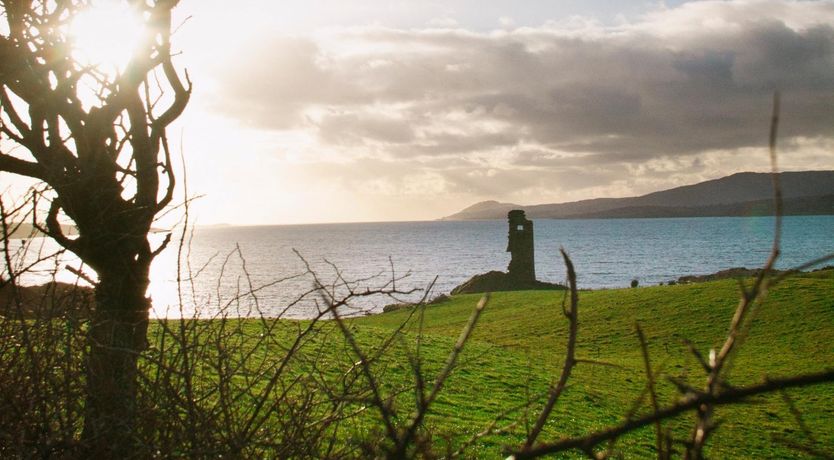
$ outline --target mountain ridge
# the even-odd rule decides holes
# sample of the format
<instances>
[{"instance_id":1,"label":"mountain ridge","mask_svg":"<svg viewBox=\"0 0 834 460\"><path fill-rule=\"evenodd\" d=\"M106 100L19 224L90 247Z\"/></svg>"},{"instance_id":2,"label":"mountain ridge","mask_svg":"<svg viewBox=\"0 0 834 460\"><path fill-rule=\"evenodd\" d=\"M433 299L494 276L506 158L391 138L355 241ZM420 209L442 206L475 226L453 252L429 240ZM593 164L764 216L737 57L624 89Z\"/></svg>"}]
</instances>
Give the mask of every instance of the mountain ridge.
<instances>
[{"instance_id":1,"label":"mountain ridge","mask_svg":"<svg viewBox=\"0 0 834 460\"><path fill-rule=\"evenodd\" d=\"M720 178L654 192L639 196L620 198L597 198L571 202L531 205L526 206L489 200L477 203L440 220L480 220L503 219L510 209L523 209L529 218L604 218L740 216L747 215L772 215L772 178L770 173L741 172ZM834 170L783 172L779 174L785 205L784 214L834 214Z\"/></svg>"}]
</instances>

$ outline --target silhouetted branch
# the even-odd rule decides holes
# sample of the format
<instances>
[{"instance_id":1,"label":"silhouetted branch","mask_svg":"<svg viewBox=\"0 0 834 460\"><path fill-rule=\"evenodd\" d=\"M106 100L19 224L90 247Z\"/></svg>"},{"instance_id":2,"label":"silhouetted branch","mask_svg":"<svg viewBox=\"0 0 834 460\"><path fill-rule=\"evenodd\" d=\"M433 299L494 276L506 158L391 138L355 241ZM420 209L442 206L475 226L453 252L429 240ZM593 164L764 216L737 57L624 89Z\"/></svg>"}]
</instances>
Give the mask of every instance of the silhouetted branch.
<instances>
[{"instance_id":1,"label":"silhouetted branch","mask_svg":"<svg viewBox=\"0 0 834 460\"><path fill-rule=\"evenodd\" d=\"M451 352L443 369L435 380L434 386L425 399L419 402L417 409L410 423L397 443L393 455L394 458L402 458L413 441L417 430L422 423L430 407L439 394L454 368L460 355L476 326L481 314L488 303L490 298L489 294L485 294L479 301L469 319L460 334Z\"/></svg>"},{"instance_id":2,"label":"silhouetted branch","mask_svg":"<svg viewBox=\"0 0 834 460\"><path fill-rule=\"evenodd\" d=\"M776 144L779 116L779 92L774 94L770 131L769 146L771 163L775 213L773 242L769 257L750 289L742 287L742 294L725 341L718 353L710 356L708 365L710 369L707 379L706 393L715 393L723 383L723 370L730 360L730 356L737 344L743 337L752 315L751 311L757 303L762 301L766 295L770 285L770 274L780 253L782 218L782 193L780 185L776 151ZM707 403L697 408L697 419L687 451L687 459L702 459L702 452L709 436L714 430L712 419L713 407Z\"/></svg>"},{"instance_id":3,"label":"silhouetted branch","mask_svg":"<svg viewBox=\"0 0 834 460\"><path fill-rule=\"evenodd\" d=\"M659 411L659 407L655 385L655 377L652 371L649 354L648 347L645 336L639 324L635 324L636 331L640 344L641 352L643 360L646 377L648 392L653 412L655 414ZM664 458L664 446L662 425L660 420L655 420L655 426L656 448L659 460Z\"/></svg>"},{"instance_id":4,"label":"silhouetted branch","mask_svg":"<svg viewBox=\"0 0 834 460\"><path fill-rule=\"evenodd\" d=\"M537 457L575 449L586 451L608 440L617 438L627 433L659 421L665 420L695 409L702 405L716 406L746 403L750 397L787 389L805 387L834 382L834 369L820 372L805 374L784 378L768 378L762 383L745 387L729 389L715 394L708 394L704 393L690 396L683 401L646 416L625 422L615 427L588 435L545 444L526 450L512 453L512 457L519 460Z\"/></svg>"},{"instance_id":5,"label":"silhouetted branch","mask_svg":"<svg viewBox=\"0 0 834 460\"><path fill-rule=\"evenodd\" d=\"M570 298L569 308L565 308L564 301L562 306L563 312L569 323L569 329L566 347L566 355L561 374L557 383L551 387L549 397L532 430L528 435L524 445L524 449L529 449L537 439L556 403L566 386L572 370L576 363L575 354L578 329L578 294L576 282L576 275L572 261L564 249L560 249L567 270Z\"/></svg>"}]
</instances>

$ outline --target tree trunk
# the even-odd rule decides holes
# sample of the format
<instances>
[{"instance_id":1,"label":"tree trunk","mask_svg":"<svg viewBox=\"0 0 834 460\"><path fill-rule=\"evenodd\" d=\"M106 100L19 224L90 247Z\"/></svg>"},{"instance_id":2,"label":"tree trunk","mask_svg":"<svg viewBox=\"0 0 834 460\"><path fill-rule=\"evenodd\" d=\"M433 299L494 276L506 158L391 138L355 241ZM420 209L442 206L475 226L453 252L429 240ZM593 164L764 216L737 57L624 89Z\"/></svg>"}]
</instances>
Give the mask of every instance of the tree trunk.
<instances>
[{"instance_id":1,"label":"tree trunk","mask_svg":"<svg viewBox=\"0 0 834 460\"><path fill-rule=\"evenodd\" d=\"M144 295L148 285L147 270L139 270L140 274L123 270L100 270L100 280L96 288L96 306L88 333L89 351L87 366L87 390L84 429L82 435L82 444L90 458L124 458L135 457L141 452L135 434L137 390L137 365L139 354L146 349L150 300Z\"/></svg>"}]
</instances>

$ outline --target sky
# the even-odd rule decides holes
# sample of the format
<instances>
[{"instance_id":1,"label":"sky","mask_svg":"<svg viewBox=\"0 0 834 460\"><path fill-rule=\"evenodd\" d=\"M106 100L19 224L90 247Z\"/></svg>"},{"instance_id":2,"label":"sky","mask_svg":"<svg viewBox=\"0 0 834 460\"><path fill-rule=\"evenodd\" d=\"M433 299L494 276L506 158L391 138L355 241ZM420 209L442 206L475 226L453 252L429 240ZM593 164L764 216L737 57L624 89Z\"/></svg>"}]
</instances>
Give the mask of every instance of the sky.
<instances>
[{"instance_id":1,"label":"sky","mask_svg":"<svg viewBox=\"0 0 834 460\"><path fill-rule=\"evenodd\" d=\"M782 91L779 166L785 170L834 169L834 1L740 0L717 1L509 0L299 0L271 1L183 0L177 10L179 26L173 38L179 68L187 68L195 87L191 103L171 131L172 144L183 148L189 195L198 197L191 209L199 224L275 224L436 219L483 200L533 204L636 195L721 177L738 171L769 171L766 147L773 91Z\"/></svg>"}]
</instances>

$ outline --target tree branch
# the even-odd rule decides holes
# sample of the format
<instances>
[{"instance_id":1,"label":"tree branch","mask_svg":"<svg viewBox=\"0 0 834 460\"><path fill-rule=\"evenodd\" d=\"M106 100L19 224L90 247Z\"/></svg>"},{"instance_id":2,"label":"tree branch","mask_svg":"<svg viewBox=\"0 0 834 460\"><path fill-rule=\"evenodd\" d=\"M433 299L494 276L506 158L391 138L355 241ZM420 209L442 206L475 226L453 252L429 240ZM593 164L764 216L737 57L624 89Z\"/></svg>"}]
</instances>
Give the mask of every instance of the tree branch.
<instances>
[{"instance_id":1,"label":"tree branch","mask_svg":"<svg viewBox=\"0 0 834 460\"><path fill-rule=\"evenodd\" d=\"M44 172L42 168L39 164L22 160L12 156L0 153L0 171L26 176L37 179L46 180Z\"/></svg>"},{"instance_id":2,"label":"tree branch","mask_svg":"<svg viewBox=\"0 0 834 460\"><path fill-rule=\"evenodd\" d=\"M717 406L724 405L746 403L750 397L791 388L804 387L834 382L834 368L825 371L784 378L768 378L762 383L746 387L729 389L716 394L709 394L703 393L696 396L692 396L676 404L641 418L631 420L612 428L581 437L567 439L553 443L541 445L532 449L512 453L512 457L517 460L535 458L545 455L576 449L587 450L605 441L619 437L627 433L662 420L668 419L689 411L694 410L705 404Z\"/></svg>"},{"instance_id":3,"label":"tree branch","mask_svg":"<svg viewBox=\"0 0 834 460\"><path fill-rule=\"evenodd\" d=\"M565 389L572 370L576 363L575 353L578 330L578 296L575 271L572 261L563 248L560 250L566 266L570 290L570 302L568 310L563 304L563 311L569 322L569 330L565 360L559 380L550 390L550 395L532 430L529 434L523 448L527 449L531 447L542 430L557 401Z\"/></svg>"}]
</instances>

